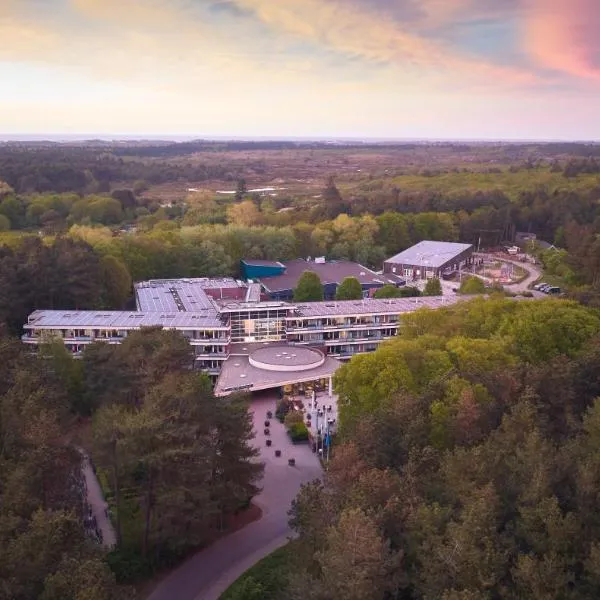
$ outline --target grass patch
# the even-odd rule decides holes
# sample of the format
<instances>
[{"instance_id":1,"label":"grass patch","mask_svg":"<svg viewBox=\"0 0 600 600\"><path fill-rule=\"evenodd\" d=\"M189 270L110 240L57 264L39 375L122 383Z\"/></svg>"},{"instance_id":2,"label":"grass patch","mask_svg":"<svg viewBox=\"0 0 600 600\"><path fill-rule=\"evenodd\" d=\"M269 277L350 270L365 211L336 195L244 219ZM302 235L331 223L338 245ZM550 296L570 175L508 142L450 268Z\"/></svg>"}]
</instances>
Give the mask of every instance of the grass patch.
<instances>
[{"instance_id":1,"label":"grass patch","mask_svg":"<svg viewBox=\"0 0 600 600\"><path fill-rule=\"evenodd\" d=\"M278 549L260 561L247 571L230 586L220 598L220 600L277 600L287 585L287 573L291 561L293 542Z\"/></svg>"}]
</instances>

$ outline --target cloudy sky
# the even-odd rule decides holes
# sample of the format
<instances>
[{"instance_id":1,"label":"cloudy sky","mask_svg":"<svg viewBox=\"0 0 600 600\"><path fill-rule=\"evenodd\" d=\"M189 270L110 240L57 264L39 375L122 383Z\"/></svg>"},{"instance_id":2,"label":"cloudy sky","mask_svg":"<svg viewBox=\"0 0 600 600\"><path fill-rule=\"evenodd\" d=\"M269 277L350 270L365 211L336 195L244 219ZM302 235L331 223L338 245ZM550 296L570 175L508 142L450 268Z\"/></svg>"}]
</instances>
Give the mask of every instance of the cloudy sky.
<instances>
[{"instance_id":1,"label":"cloudy sky","mask_svg":"<svg viewBox=\"0 0 600 600\"><path fill-rule=\"evenodd\" d=\"M600 139L600 0L0 0L0 134L76 133L172 135L433 138Z\"/></svg>"}]
</instances>

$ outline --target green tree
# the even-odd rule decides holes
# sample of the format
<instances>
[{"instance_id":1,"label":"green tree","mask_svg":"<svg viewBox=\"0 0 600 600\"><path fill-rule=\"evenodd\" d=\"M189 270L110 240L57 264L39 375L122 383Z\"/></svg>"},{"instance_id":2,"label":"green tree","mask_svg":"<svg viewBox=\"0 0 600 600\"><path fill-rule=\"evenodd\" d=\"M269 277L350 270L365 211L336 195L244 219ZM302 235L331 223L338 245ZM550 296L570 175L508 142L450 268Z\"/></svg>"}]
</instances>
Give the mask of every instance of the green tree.
<instances>
[{"instance_id":1,"label":"green tree","mask_svg":"<svg viewBox=\"0 0 600 600\"><path fill-rule=\"evenodd\" d=\"M401 289L391 284L387 284L375 291L374 298L378 299L382 299L397 298L401 297Z\"/></svg>"},{"instance_id":2,"label":"green tree","mask_svg":"<svg viewBox=\"0 0 600 600\"><path fill-rule=\"evenodd\" d=\"M462 294L468 295L483 294L485 293L485 286L484 281L474 276L470 276L463 280L458 291Z\"/></svg>"},{"instance_id":3,"label":"green tree","mask_svg":"<svg viewBox=\"0 0 600 600\"><path fill-rule=\"evenodd\" d=\"M336 300L358 300L363 298L362 287L357 278L353 277L346 277L336 289Z\"/></svg>"},{"instance_id":4,"label":"green tree","mask_svg":"<svg viewBox=\"0 0 600 600\"><path fill-rule=\"evenodd\" d=\"M114 256L108 255L100 258L100 268L104 291L104 299L103 303L106 308L113 310L122 309L130 296L132 291L132 282L130 273L124 263Z\"/></svg>"},{"instance_id":5,"label":"green tree","mask_svg":"<svg viewBox=\"0 0 600 600\"><path fill-rule=\"evenodd\" d=\"M443 293L441 283L438 278L434 278L427 280L423 293L424 296L441 296Z\"/></svg>"},{"instance_id":6,"label":"green tree","mask_svg":"<svg viewBox=\"0 0 600 600\"><path fill-rule=\"evenodd\" d=\"M303 302L322 301L324 297L323 287L318 274L312 271L304 271L298 281L297 287L294 291L294 302Z\"/></svg>"},{"instance_id":7,"label":"green tree","mask_svg":"<svg viewBox=\"0 0 600 600\"><path fill-rule=\"evenodd\" d=\"M227 219L230 224L249 227L260 224L261 216L260 210L252 200L246 200L240 203L231 205L227 210Z\"/></svg>"}]
</instances>

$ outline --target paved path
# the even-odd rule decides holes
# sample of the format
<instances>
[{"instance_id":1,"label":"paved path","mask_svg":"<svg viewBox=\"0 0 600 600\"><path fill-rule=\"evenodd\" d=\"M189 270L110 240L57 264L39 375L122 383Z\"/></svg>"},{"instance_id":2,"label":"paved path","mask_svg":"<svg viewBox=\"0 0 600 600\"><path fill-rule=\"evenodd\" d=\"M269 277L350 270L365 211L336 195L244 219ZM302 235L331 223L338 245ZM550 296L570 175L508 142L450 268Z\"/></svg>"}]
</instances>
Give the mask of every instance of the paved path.
<instances>
[{"instance_id":1,"label":"paved path","mask_svg":"<svg viewBox=\"0 0 600 600\"><path fill-rule=\"evenodd\" d=\"M526 279L519 283L506 285L506 287L512 291L517 293L529 290L529 286L539 279L542 274L540 269L529 262L524 263L503 259L503 262L509 263L521 267L529 273Z\"/></svg>"},{"instance_id":2,"label":"paved path","mask_svg":"<svg viewBox=\"0 0 600 600\"><path fill-rule=\"evenodd\" d=\"M275 411L275 397L270 393L254 399L251 407L257 435L255 443L261 450L261 458L265 463L265 474L262 482L263 490L254 501L264 512L261 518L238 531L220 540L190 558L160 583L147 600L216 600L243 573L262 558L286 543L290 534L287 512L302 483L308 482L321 477L322 473L318 460L307 445L292 446L282 425L272 418L270 430L273 445L270 449L265 446L264 421L268 410ZM290 457L296 458L296 467L290 467L287 462ZM275 458L274 449L282 449L282 457Z\"/></svg>"},{"instance_id":3,"label":"paved path","mask_svg":"<svg viewBox=\"0 0 600 600\"><path fill-rule=\"evenodd\" d=\"M90 462L89 456L82 450L80 450L83 456L82 469L86 484L87 494L87 502L92 510L92 514L96 519L98 529L102 532L102 544L110 549L116 545L116 534L113 526L106 512L108 506L104 499L101 488Z\"/></svg>"}]
</instances>

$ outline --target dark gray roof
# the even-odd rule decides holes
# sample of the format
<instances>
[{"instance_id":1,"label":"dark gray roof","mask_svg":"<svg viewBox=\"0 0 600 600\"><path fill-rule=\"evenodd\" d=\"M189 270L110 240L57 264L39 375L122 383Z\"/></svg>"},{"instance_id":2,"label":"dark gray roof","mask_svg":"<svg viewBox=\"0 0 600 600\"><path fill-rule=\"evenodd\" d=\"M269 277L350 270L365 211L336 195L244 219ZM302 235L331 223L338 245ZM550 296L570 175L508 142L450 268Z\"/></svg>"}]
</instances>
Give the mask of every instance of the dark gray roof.
<instances>
[{"instance_id":1,"label":"dark gray roof","mask_svg":"<svg viewBox=\"0 0 600 600\"><path fill-rule=\"evenodd\" d=\"M395 285L404 283L403 278L388 274L379 274L360 264L348 261L335 261L320 263L299 259L285 262L286 271L280 275L272 277L266 277L259 280L270 293L295 289L302 274L306 271L312 271L318 274L323 284L339 284L347 277L355 277L363 285L377 285L381 286L390 283Z\"/></svg>"},{"instance_id":2,"label":"dark gray roof","mask_svg":"<svg viewBox=\"0 0 600 600\"><path fill-rule=\"evenodd\" d=\"M385 261L387 263L410 265L439 268L463 252L473 248L471 244L449 242L431 241L423 241L390 258Z\"/></svg>"}]
</instances>

